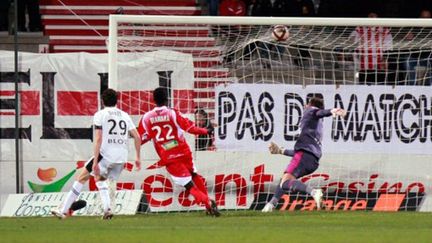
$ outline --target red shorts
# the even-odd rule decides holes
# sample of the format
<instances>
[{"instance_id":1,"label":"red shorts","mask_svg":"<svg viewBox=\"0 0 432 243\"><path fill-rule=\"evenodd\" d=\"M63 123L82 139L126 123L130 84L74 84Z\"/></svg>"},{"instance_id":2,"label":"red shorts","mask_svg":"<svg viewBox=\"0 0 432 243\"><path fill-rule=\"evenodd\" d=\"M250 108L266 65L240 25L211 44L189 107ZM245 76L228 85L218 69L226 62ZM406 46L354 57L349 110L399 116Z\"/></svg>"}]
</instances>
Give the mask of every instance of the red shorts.
<instances>
[{"instance_id":1,"label":"red shorts","mask_svg":"<svg viewBox=\"0 0 432 243\"><path fill-rule=\"evenodd\" d=\"M187 157L180 159L176 159L176 161L170 162L165 165L166 169L171 176L178 177L188 177L193 175L191 174L195 172L195 168L193 164L193 160L192 157Z\"/></svg>"}]
</instances>

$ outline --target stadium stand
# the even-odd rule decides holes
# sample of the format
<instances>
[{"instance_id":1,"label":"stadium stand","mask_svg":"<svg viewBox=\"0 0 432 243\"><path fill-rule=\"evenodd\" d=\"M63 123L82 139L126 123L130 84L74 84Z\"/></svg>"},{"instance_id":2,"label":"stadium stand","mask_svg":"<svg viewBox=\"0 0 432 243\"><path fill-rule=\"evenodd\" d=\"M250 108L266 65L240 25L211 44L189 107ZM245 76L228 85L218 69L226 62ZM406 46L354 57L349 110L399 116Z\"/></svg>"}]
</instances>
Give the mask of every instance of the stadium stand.
<instances>
[{"instance_id":1,"label":"stadium stand","mask_svg":"<svg viewBox=\"0 0 432 243\"><path fill-rule=\"evenodd\" d=\"M63 52L78 52L107 53L106 41L108 34L108 21L109 15L114 13L131 14L184 15L201 15L201 8L195 4L195 0L178 0L160 1L138 0L131 1L67 0L60 1L56 0L41 0L42 23L44 27L44 34L49 37L49 44L50 52L58 53ZM192 54L194 59L195 73L195 94L194 105L204 109L213 117L214 99L214 85L229 82L228 69L223 67L220 49L216 44L215 38L210 36L210 30L208 26L196 27L182 27L176 26L159 28L155 27L146 31L144 38L148 38L148 42L144 41L144 45L148 43L148 50L162 49L179 51ZM175 40L170 41L175 32Z\"/></svg>"}]
</instances>

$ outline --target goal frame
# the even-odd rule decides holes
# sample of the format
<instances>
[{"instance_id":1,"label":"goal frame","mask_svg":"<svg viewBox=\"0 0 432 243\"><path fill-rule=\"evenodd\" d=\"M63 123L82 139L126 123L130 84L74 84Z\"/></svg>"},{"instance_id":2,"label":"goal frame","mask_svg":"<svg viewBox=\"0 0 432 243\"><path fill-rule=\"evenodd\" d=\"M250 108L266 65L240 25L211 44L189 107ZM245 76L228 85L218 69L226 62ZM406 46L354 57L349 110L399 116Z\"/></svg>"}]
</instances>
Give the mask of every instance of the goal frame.
<instances>
[{"instance_id":1,"label":"goal frame","mask_svg":"<svg viewBox=\"0 0 432 243\"><path fill-rule=\"evenodd\" d=\"M117 65L121 64L122 39L122 28L126 26L142 28L147 27L142 25L180 25L203 26L213 31L212 26L244 25L268 28L273 25L284 25L297 27L310 26L320 28L324 26L333 27L346 27L369 26L396 28L404 27L401 29L416 27L424 28L432 27L432 19L401 19L357 18L316 18L272 17L265 18L259 17L225 17L191 16L180 17L176 16L142 15L110 15L109 20L108 61L108 70L109 74L108 87L116 89L121 88L122 84L118 79L119 73ZM382 176L377 179L378 174L372 174L371 164L376 154L372 153L363 158L365 163L352 168L345 168L345 163L352 165L357 162L357 156L350 156L356 152L347 153L350 158L342 160L346 155L332 152L325 159L334 160L323 168L329 171L327 175L332 177L331 181L327 184L320 181L308 181L309 185L328 188L335 185L331 183L342 181L344 184L328 197L343 198L348 197L349 190L345 187L350 184L362 184L375 185L375 179L380 185L373 189L378 189L376 193L370 197L378 199L378 191L384 187L388 191L403 182L414 184L424 179L422 174L413 179L402 173L403 167L395 172L391 171L384 171ZM261 167L264 172L264 165L259 161L264 151L257 151L261 154L250 154L244 151L226 151L222 149L211 157L203 153L197 153L197 161L210 158L210 162L202 166L203 174L216 196L226 192L225 187L216 187L216 185L225 185L225 175L238 174L242 178L252 175L248 172ZM251 183L247 182L244 186L239 184L234 191L230 186L230 193L246 190L246 200L251 200L252 196ZM249 201L244 204L237 203L238 198L230 197L235 199L236 203L230 204L225 204L225 208L247 209ZM266 170L276 175L276 166L265 163ZM220 155L222 163L219 168L213 165L211 159L218 160ZM266 192L274 190L274 184L267 183ZM246 165L236 168L235 166L246 160L251 162ZM415 160L422 165L422 155L413 154L417 156ZM385 165L396 156L390 156L382 161ZM356 190L364 193L365 197L369 197L369 186L366 191ZM171 206L175 209L177 203L159 210L170 210ZM391 87L385 87L389 92L397 92ZM388 151L375 153L387 156ZM332 88L338 88L336 84L326 86ZM404 157L395 162L400 165ZM224 171L223 176L219 176L218 171ZM409 196L413 198L418 198L418 194ZM396 174L396 179L387 179ZM257 65L257 69L261 70L262 65ZM388 182L395 186L387 186ZM412 153L404 156L411 157ZM347 92L345 97L350 97ZM345 195L339 194L339 190ZM356 198L361 197L357 193ZM138 35L136 39L141 40Z\"/></svg>"}]
</instances>

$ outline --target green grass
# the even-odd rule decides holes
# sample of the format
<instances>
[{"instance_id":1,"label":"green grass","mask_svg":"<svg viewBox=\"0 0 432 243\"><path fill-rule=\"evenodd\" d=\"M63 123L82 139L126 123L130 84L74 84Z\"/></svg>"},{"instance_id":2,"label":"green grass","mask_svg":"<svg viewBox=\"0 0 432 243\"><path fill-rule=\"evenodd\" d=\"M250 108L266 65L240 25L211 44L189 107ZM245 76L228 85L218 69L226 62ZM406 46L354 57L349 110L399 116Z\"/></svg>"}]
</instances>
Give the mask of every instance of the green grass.
<instances>
[{"instance_id":1,"label":"green grass","mask_svg":"<svg viewBox=\"0 0 432 243\"><path fill-rule=\"evenodd\" d=\"M432 213L401 212L393 213L361 212L278 212L267 214L249 211L241 211L239 212L226 212L219 218L206 217L203 212L187 213L154 214L131 216L118 216L109 221L103 221L95 217L73 217L62 221L55 218L0 218L0 242L7 242L150 242L303 242L427 242L432 242Z\"/></svg>"}]
</instances>

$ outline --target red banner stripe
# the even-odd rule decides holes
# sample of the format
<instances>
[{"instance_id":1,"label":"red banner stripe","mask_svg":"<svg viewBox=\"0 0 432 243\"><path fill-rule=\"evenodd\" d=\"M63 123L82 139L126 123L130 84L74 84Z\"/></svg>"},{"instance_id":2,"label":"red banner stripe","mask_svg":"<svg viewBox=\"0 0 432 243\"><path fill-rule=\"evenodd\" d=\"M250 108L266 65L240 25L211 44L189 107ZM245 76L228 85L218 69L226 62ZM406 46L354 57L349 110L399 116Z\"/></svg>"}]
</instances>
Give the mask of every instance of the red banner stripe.
<instances>
[{"instance_id":1,"label":"red banner stripe","mask_svg":"<svg viewBox=\"0 0 432 243\"><path fill-rule=\"evenodd\" d=\"M57 115L70 116L77 116L81 115L86 116L91 116L97 112L99 99L97 91L57 91ZM120 94L118 107L131 115L142 115L155 107L152 98L152 91L122 91ZM40 91L20 91L20 97L21 115L40 115L41 107ZM193 113L195 109L195 105L194 101L195 93L193 90L173 90L174 107L183 113ZM13 98L15 93L12 91L0 91L0 96L11 96L7 98ZM0 112L3 115L14 115L13 111L5 110Z\"/></svg>"},{"instance_id":2,"label":"red banner stripe","mask_svg":"<svg viewBox=\"0 0 432 243\"><path fill-rule=\"evenodd\" d=\"M21 115L39 115L40 113L40 101L41 103L40 96L40 92L38 91L21 91L20 94L21 94L20 98L21 102Z\"/></svg>"},{"instance_id":3,"label":"red banner stripe","mask_svg":"<svg viewBox=\"0 0 432 243\"><path fill-rule=\"evenodd\" d=\"M16 114L14 113L16 112L0 112L0 115L2 115L6 116L11 115L11 116Z\"/></svg>"},{"instance_id":4,"label":"red banner stripe","mask_svg":"<svg viewBox=\"0 0 432 243\"><path fill-rule=\"evenodd\" d=\"M90 116L95 114L98 110L98 92L70 91L57 91L57 105L58 115L68 115L72 116L85 115Z\"/></svg>"},{"instance_id":5,"label":"red banner stripe","mask_svg":"<svg viewBox=\"0 0 432 243\"><path fill-rule=\"evenodd\" d=\"M14 98L12 97L16 94L15 93L14 91L0 91L0 96L12 96L7 98Z\"/></svg>"},{"instance_id":6,"label":"red banner stripe","mask_svg":"<svg viewBox=\"0 0 432 243\"><path fill-rule=\"evenodd\" d=\"M40 113L40 92L38 91L20 91L20 115L39 115ZM14 98L16 92L12 91L0 91L0 96L11 96L7 98ZM1 115L13 115L16 113L9 111L3 111L2 110ZM2 97L5 98L7 97Z\"/></svg>"}]
</instances>

